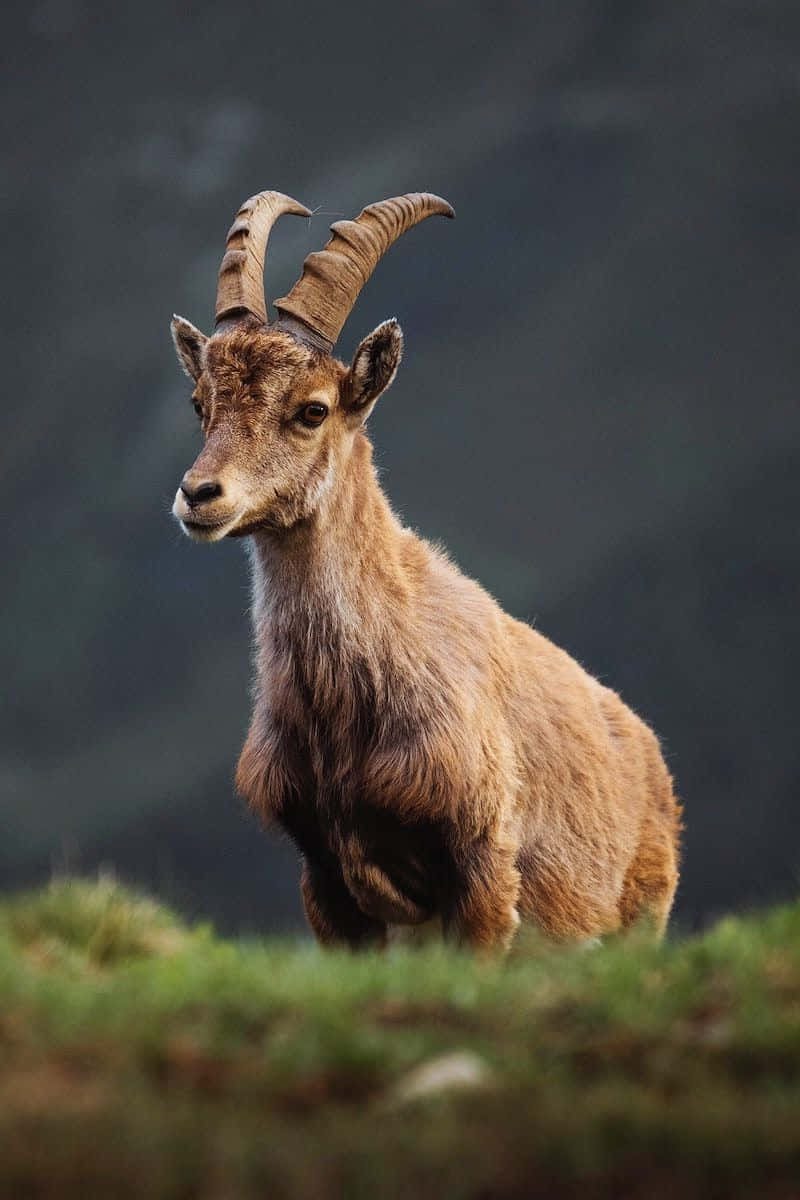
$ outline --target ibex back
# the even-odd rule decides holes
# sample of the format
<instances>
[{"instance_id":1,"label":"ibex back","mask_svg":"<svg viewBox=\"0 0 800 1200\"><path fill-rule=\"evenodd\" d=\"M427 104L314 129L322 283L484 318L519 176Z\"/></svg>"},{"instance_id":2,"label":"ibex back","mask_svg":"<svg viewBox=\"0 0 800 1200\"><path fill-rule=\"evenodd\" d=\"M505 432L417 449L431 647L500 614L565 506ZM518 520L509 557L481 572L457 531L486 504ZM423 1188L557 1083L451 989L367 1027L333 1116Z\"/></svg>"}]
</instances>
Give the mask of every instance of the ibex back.
<instances>
[{"instance_id":1,"label":"ibex back","mask_svg":"<svg viewBox=\"0 0 800 1200\"><path fill-rule=\"evenodd\" d=\"M443 553L400 525L377 482L364 421L397 372L404 342L396 320L385 321L361 342L349 367L331 355L342 325L383 252L406 230L430 214L454 215L448 203L431 194L411 194L369 206L353 221L338 222L325 249L306 258L302 275L269 324L263 290L263 263L270 227L281 213L309 214L300 204L278 192L264 192L246 202L234 220L220 272L214 334L209 338L179 316L171 326L180 361L194 383L193 403L203 426L204 448L180 485L173 509L185 532L200 542L247 535L252 559L256 670L254 711L236 775L238 790L265 821L287 831L303 856L302 893L309 924L320 941L358 946L385 941L389 928L440 919L446 933L478 948L507 948L522 916L554 939L586 939L648 918L660 932L667 921L677 881L679 810L655 735L621 700L539 633L507 615L479 585L462 575Z\"/></svg>"}]
</instances>

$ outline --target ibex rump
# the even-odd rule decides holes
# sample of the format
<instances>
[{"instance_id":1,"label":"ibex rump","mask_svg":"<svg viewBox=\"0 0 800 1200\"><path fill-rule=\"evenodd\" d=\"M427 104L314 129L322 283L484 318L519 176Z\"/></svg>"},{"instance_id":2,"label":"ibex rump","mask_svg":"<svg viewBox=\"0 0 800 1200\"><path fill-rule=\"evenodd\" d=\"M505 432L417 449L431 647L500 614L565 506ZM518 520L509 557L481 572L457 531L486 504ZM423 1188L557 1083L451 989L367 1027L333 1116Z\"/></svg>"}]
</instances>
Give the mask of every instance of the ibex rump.
<instances>
[{"instance_id":1,"label":"ibex rump","mask_svg":"<svg viewBox=\"0 0 800 1200\"><path fill-rule=\"evenodd\" d=\"M620 699L536 631L505 614L491 597L438 551L399 523L378 484L363 423L400 365L403 335L395 319L383 322L360 344L349 368L332 356L333 346L359 292L384 252L400 234L430 214L454 215L447 202L429 194L413 194L371 205L355 221L337 222L325 250L307 257L302 275L269 325L261 280L269 229L281 213L309 214L282 193L264 192L244 204L232 228L220 272L214 336L208 338L179 316L171 326L180 361L195 383L194 397L206 443L177 492L173 511L190 537L203 541L249 535L253 568L256 678L253 718L237 769L237 788L263 818L289 832L303 857L302 892L308 920L320 942L360 945L384 940L391 925L416 925L436 916L453 935L477 947L508 947L521 915L555 938L587 938L629 925L643 914L664 928L677 882L679 811L656 737Z\"/></svg>"}]
</instances>

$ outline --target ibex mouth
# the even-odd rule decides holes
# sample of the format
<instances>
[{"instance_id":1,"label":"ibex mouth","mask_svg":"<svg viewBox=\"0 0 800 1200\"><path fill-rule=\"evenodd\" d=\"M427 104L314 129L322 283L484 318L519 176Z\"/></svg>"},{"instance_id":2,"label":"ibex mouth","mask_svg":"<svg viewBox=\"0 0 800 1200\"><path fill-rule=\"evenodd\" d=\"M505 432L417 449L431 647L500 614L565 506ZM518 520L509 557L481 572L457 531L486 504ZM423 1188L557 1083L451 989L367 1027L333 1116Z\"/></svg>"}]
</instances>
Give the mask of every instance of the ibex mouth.
<instances>
[{"instance_id":1,"label":"ibex mouth","mask_svg":"<svg viewBox=\"0 0 800 1200\"><path fill-rule=\"evenodd\" d=\"M213 542L219 540L235 527L239 519L240 514L222 521L208 522L185 518L180 518L180 524L184 532L195 541L206 542Z\"/></svg>"}]
</instances>

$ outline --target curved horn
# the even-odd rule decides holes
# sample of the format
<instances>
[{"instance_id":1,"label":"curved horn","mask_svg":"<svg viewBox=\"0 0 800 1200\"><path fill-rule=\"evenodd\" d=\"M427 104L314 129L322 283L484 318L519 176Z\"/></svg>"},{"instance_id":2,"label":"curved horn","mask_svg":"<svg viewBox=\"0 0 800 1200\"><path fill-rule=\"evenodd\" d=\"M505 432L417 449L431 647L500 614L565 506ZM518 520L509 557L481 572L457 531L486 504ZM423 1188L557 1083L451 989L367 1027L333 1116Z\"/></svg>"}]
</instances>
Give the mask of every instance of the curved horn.
<instances>
[{"instance_id":1,"label":"curved horn","mask_svg":"<svg viewBox=\"0 0 800 1200\"><path fill-rule=\"evenodd\" d=\"M246 200L240 208L227 236L226 249L219 271L215 315L215 322L249 313L266 323L267 317L263 279L264 261L269 234L274 223L284 212L309 217L311 212L289 196L275 191L264 191Z\"/></svg>"},{"instance_id":2,"label":"curved horn","mask_svg":"<svg viewBox=\"0 0 800 1200\"><path fill-rule=\"evenodd\" d=\"M454 217L454 211L447 201L431 193L411 193L368 205L355 220L339 221L331 226L332 236L322 251L310 253L305 260L301 277L288 295L274 302L281 315L276 323L292 329L293 321L298 321L332 348L362 289L382 256L400 236L423 219L435 214Z\"/></svg>"}]
</instances>

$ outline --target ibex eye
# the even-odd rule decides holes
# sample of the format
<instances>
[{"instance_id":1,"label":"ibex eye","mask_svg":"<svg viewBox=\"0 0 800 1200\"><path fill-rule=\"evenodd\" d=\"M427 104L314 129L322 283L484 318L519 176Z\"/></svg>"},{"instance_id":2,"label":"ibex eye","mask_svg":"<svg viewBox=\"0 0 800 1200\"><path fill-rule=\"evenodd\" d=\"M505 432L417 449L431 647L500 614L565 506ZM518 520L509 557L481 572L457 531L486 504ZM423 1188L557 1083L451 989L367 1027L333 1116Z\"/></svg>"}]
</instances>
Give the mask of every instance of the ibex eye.
<instances>
[{"instance_id":1,"label":"ibex eye","mask_svg":"<svg viewBox=\"0 0 800 1200\"><path fill-rule=\"evenodd\" d=\"M198 417L202 417L203 410L201 405L197 398L193 397L192 400L193 409Z\"/></svg>"},{"instance_id":2,"label":"ibex eye","mask_svg":"<svg viewBox=\"0 0 800 1200\"><path fill-rule=\"evenodd\" d=\"M328 410L325 405L318 403L311 403L304 406L298 415L304 424L312 427L319 426L324 420L328 414Z\"/></svg>"}]
</instances>

